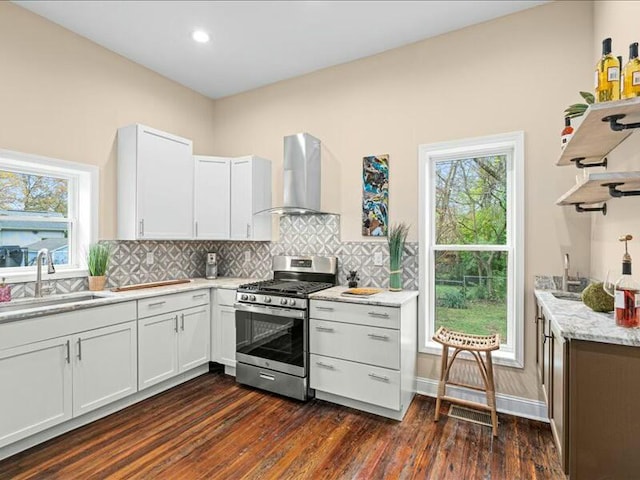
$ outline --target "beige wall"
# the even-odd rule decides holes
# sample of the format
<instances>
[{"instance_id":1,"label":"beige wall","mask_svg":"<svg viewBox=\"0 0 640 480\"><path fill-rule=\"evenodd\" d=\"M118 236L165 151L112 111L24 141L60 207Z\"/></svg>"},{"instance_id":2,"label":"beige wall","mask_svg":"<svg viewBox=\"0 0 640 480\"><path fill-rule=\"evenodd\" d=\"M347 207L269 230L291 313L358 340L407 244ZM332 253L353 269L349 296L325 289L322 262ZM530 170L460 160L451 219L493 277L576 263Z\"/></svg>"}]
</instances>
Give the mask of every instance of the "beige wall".
<instances>
[{"instance_id":1,"label":"beige wall","mask_svg":"<svg viewBox=\"0 0 640 480\"><path fill-rule=\"evenodd\" d=\"M0 147L97 165L101 167L101 238L112 238L115 233L115 138L117 126L138 122L193 139L196 153L224 155L257 154L273 160L275 203L282 202L282 136L305 130L323 140L323 208L341 214L342 240L360 240L361 160L364 155L386 153L391 155L390 220L412 223L411 240L417 240L417 147L422 144L524 129L526 136L526 369L500 369L497 382L500 392L538 399L534 370L532 282L534 274L561 273L561 253L571 252L574 266L581 272L589 272L591 218L554 206L554 202L574 180L575 169L556 167L563 107L578 100L577 91L590 88L593 62L592 7L591 2L556 2L398 49L214 102L5 1L0 6ZM419 376L436 378L436 364L434 356L420 355Z\"/></svg>"},{"instance_id":2,"label":"beige wall","mask_svg":"<svg viewBox=\"0 0 640 480\"><path fill-rule=\"evenodd\" d=\"M193 139L195 153L211 153L214 145L211 138L213 101L101 47L9 2L0 2L0 148L18 151L100 166L100 239L114 238L116 231L116 133L118 127L132 123L141 123Z\"/></svg>"},{"instance_id":3,"label":"beige wall","mask_svg":"<svg viewBox=\"0 0 640 480\"><path fill-rule=\"evenodd\" d=\"M629 250L635 265L635 275L638 279L640 261L640 196L609 200L607 216L592 215L592 250L591 255L592 275L603 280L609 270L614 281L621 275L621 262L624 247L617 240L620 235L630 233L636 238L629 244ZM640 30L637 23L640 18L640 1L601 1L594 4L594 37L593 52L594 64L601 54L601 40L607 37L612 37L614 55L623 55L623 63L628 61L628 44L640 41ZM638 171L640 163L640 135L636 132L609 155L609 171ZM634 120L640 121L640 117Z\"/></svg>"},{"instance_id":4,"label":"beige wall","mask_svg":"<svg viewBox=\"0 0 640 480\"><path fill-rule=\"evenodd\" d=\"M571 252L575 269L588 274L590 218L555 206L554 202L575 180L575 169L554 167L559 151L559 133L563 126L562 109L579 99L577 92L590 87L592 75L592 4L580 2L556 2L347 64L216 101L214 139L219 154L238 155L252 152L274 160L274 190L277 203L282 200L281 162L283 136L305 130L323 140L323 208L340 213L342 240L360 241L361 160L364 155L390 153L390 221L406 221L412 225L411 240L417 240L418 165L417 148L421 144L522 130L526 131L526 369L500 369L497 386L501 392L532 398L540 398L535 379L532 285L533 275L548 273L561 274L563 252ZM436 356L420 355L418 375L437 379Z\"/></svg>"}]
</instances>

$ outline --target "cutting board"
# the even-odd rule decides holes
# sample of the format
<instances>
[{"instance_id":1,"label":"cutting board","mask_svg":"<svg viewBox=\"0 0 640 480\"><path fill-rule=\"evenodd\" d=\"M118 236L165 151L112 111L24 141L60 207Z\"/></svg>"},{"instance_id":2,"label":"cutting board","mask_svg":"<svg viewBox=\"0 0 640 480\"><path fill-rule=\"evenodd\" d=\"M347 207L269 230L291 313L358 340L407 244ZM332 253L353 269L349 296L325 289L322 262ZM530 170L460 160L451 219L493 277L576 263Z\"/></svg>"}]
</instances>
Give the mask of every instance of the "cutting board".
<instances>
[{"instance_id":1,"label":"cutting board","mask_svg":"<svg viewBox=\"0 0 640 480\"><path fill-rule=\"evenodd\" d=\"M370 296L379 293L383 291L382 289L374 288L351 288L342 293L342 295L349 296Z\"/></svg>"},{"instance_id":2,"label":"cutting board","mask_svg":"<svg viewBox=\"0 0 640 480\"><path fill-rule=\"evenodd\" d=\"M163 286L180 284L192 282L188 279L178 279L176 280L171 280L155 282L144 283L113 288L111 291L116 292L122 292L126 291L143 289L147 288L151 288Z\"/></svg>"}]
</instances>

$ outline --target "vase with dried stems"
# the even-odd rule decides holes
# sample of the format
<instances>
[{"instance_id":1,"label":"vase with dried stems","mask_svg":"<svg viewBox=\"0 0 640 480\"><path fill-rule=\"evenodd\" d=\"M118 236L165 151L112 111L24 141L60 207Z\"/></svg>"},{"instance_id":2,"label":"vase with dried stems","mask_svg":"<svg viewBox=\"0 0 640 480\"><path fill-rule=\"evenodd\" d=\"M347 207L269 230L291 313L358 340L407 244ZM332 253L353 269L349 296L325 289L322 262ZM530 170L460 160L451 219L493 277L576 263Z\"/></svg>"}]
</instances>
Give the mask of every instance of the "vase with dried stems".
<instances>
[{"instance_id":1,"label":"vase with dried stems","mask_svg":"<svg viewBox=\"0 0 640 480\"><path fill-rule=\"evenodd\" d=\"M89 290L94 291L98 291L103 290L106 282L106 273L110 257L110 251L108 246L98 243L90 245L87 257L87 262L89 274Z\"/></svg>"},{"instance_id":2,"label":"vase with dried stems","mask_svg":"<svg viewBox=\"0 0 640 480\"><path fill-rule=\"evenodd\" d=\"M402 258L405 244L409 229L409 226L404 223L398 223L390 226L388 233L388 238L390 261L390 267L389 290L394 291L402 291Z\"/></svg>"}]
</instances>

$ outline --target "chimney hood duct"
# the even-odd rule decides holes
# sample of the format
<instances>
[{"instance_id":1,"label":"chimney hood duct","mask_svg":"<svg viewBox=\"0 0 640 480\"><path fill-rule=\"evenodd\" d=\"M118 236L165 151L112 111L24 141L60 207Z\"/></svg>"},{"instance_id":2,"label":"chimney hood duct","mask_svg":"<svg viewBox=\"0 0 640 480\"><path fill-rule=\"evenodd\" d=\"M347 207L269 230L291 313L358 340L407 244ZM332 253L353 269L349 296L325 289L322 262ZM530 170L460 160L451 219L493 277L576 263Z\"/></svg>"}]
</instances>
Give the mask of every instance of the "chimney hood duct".
<instances>
[{"instance_id":1,"label":"chimney hood duct","mask_svg":"<svg viewBox=\"0 0 640 480\"><path fill-rule=\"evenodd\" d=\"M320 140L307 133L299 133L284 137L283 187L284 186L283 206L267 209L257 213L266 213L288 215L328 214L320 210L321 198L321 144Z\"/></svg>"}]
</instances>

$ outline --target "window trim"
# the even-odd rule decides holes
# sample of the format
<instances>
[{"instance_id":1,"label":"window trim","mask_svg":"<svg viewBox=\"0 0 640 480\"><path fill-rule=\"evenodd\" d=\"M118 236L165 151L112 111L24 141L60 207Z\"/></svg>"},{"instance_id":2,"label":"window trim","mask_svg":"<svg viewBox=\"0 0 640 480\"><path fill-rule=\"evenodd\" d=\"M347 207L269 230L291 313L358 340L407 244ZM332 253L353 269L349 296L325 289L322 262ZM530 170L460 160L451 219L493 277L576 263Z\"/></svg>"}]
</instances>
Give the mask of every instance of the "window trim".
<instances>
[{"instance_id":1,"label":"window trim","mask_svg":"<svg viewBox=\"0 0 640 480\"><path fill-rule=\"evenodd\" d=\"M75 197L70 203L67 218L71 223L70 228L74 230L70 244L70 260L74 256L70 265L57 266L54 274L43 274L44 278L51 279L59 279L86 276L88 272L85 259L82 250L88 248L88 244L95 242L98 237L99 185L99 170L97 166L73 162L32 154L0 149L0 168L20 172L26 172L41 175L49 175L66 178L70 180L69 188L71 196ZM34 281L36 270L36 266L30 267L17 267L1 269L0 276L6 278L7 282L14 283Z\"/></svg>"},{"instance_id":2,"label":"window trim","mask_svg":"<svg viewBox=\"0 0 640 480\"><path fill-rule=\"evenodd\" d=\"M431 248L433 236L431 214L432 197L435 193L435 177L429 173L434 159L459 158L464 155L479 156L501 152L510 151L512 157L511 168L507 173L509 179L507 183L507 201L511 207L507 212L507 244L498 248L509 252L508 274L513 276L513 281L508 284L508 311L509 327L514 336L512 351L498 350L493 355L496 364L520 368L524 368L524 333L525 329L524 306L524 269L525 265L524 236L525 219L524 214L524 131L506 133L445 142L419 145L418 151L419 165L419 198L418 219L420 256L419 272L420 296L419 307L418 346L421 353L435 354L440 355L442 351L441 345L431 340L430 336L433 329L432 321L429 317L433 311L433 296L428 287L433 286L433 273L430 268L434 261ZM446 249L459 250L470 249L477 250L476 246L469 248L463 245L446 245ZM489 250L496 247L489 245L485 249Z\"/></svg>"}]
</instances>

